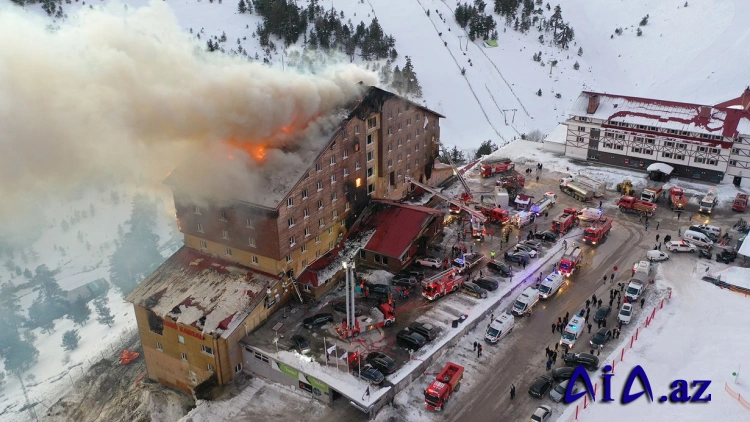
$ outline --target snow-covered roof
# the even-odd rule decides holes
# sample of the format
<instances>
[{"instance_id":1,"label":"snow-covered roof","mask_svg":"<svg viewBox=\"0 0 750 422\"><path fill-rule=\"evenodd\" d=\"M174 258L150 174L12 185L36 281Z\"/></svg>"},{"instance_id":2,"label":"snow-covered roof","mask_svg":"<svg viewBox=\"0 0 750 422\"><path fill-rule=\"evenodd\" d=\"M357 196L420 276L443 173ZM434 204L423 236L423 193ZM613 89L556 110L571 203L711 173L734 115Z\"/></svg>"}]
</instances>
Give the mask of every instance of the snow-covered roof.
<instances>
[{"instance_id":1,"label":"snow-covered roof","mask_svg":"<svg viewBox=\"0 0 750 422\"><path fill-rule=\"evenodd\" d=\"M228 335L260 302L264 298L265 290L272 286L278 279L272 275L252 270L242 265L214 258L183 246L127 296L126 300L134 304L149 309L160 317L170 317L182 324L194 326L205 334L216 333Z\"/></svg>"},{"instance_id":2,"label":"snow-covered roof","mask_svg":"<svg viewBox=\"0 0 750 422\"><path fill-rule=\"evenodd\" d=\"M674 170L674 168L664 163L657 163L659 162L651 164L647 167L647 171L652 172L658 171L668 175L672 173Z\"/></svg>"},{"instance_id":3,"label":"snow-covered roof","mask_svg":"<svg viewBox=\"0 0 750 422\"><path fill-rule=\"evenodd\" d=\"M738 134L748 136L750 136L750 117L744 117L739 119L739 121L737 125L737 130Z\"/></svg>"},{"instance_id":4,"label":"snow-covered roof","mask_svg":"<svg viewBox=\"0 0 750 422\"><path fill-rule=\"evenodd\" d=\"M544 142L549 142L554 143L565 144L566 142L567 129L567 125L563 124L559 124L544 138Z\"/></svg>"},{"instance_id":5,"label":"snow-covered roof","mask_svg":"<svg viewBox=\"0 0 750 422\"><path fill-rule=\"evenodd\" d=\"M747 237L746 237L739 249L738 254L748 257L750 257L750 242Z\"/></svg>"},{"instance_id":6,"label":"snow-covered roof","mask_svg":"<svg viewBox=\"0 0 750 422\"><path fill-rule=\"evenodd\" d=\"M609 121L623 122L630 124L656 127L703 134L707 134L725 137L736 137L738 133L738 123L744 116L749 117L745 111L731 108L669 101L589 92L583 91L571 108L569 113L574 116L584 116ZM595 95L599 96L599 104L593 114L588 114L589 99Z\"/></svg>"}]
</instances>

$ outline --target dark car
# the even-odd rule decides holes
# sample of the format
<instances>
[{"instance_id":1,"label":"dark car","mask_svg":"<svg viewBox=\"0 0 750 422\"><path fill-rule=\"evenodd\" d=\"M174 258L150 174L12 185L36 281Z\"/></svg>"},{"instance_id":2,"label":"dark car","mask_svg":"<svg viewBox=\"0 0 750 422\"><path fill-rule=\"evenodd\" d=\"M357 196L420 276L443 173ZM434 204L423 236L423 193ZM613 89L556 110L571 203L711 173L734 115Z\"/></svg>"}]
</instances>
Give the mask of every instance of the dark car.
<instances>
[{"instance_id":1,"label":"dark car","mask_svg":"<svg viewBox=\"0 0 750 422\"><path fill-rule=\"evenodd\" d=\"M508 261L521 264L523 262L529 263L531 259L528 253L520 251L515 251L513 252L505 252L504 257L505 261Z\"/></svg>"},{"instance_id":2,"label":"dark car","mask_svg":"<svg viewBox=\"0 0 750 422\"><path fill-rule=\"evenodd\" d=\"M487 291L473 282L465 282L462 287L462 291L467 294L479 298L487 298Z\"/></svg>"},{"instance_id":3,"label":"dark car","mask_svg":"<svg viewBox=\"0 0 750 422\"><path fill-rule=\"evenodd\" d=\"M571 378L575 368L569 367L559 367L552 370L552 375L553 379L557 382L561 382L567 380Z\"/></svg>"},{"instance_id":4,"label":"dark car","mask_svg":"<svg viewBox=\"0 0 750 422\"><path fill-rule=\"evenodd\" d=\"M413 322L407 327L412 331L417 333L424 337L427 341L431 341L435 339L438 335L438 331L432 324L419 322Z\"/></svg>"},{"instance_id":5,"label":"dark car","mask_svg":"<svg viewBox=\"0 0 750 422\"><path fill-rule=\"evenodd\" d=\"M387 297L390 292L390 286L383 284L367 283L366 286L369 290L370 295Z\"/></svg>"},{"instance_id":6,"label":"dark car","mask_svg":"<svg viewBox=\"0 0 750 422\"><path fill-rule=\"evenodd\" d=\"M539 252L543 244L539 241L535 240L527 240L522 242L521 243L521 244L529 247Z\"/></svg>"},{"instance_id":7,"label":"dark car","mask_svg":"<svg viewBox=\"0 0 750 422\"><path fill-rule=\"evenodd\" d=\"M333 317L331 313L322 313L316 314L314 316L303 319L303 324L305 328L309 329L320 326L333 322Z\"/></svg>"},{"instance_id":8,"label":"dark car","mask_svg":"<svg viewBox=\"0 0 750 422\"><path fill-rule=\"evenodd\" d=\"M698 250L698 256L701 258L705 258L709 260L711 260L713 256L713 255L709 250L701 248L701 249Z\"/></svg>"},{"instance_id":9,"label":"dark car","mask_svg":"<svg viewBox=\"0 0 750 422\"><path fill-rule=\"evenodd\" d=\"M600 328L590 341L591 348L602 348L607 341L611 338L612 334L611 330L604 328Z\"/></svg>"},{"instance_id":10,"label":"dark car","mask_svg":"<svg viewBox=\"0 0 750 422\"><path fill-rule=\"evenodd\" d=\"M566 365L571 367L582 366L586 369L590 371L596 371L599 367L599 361L598 357L588 353L571 353L563 355L563 360Z\"/></svg>"},{"instance_id":11,"label":"dark car","mask_svg":"<svg viewBox=\"0 0 750 422\"><path fill-rule=\"evenodd\" d=\"M553 383L553 379L549 376L545 375L541 375L533 382L528 391L531 396L538 398L542 398L552 387Z\"/></svg>"},{"instance_id":12,"label":"dark car","mask_svg":"<svg viewBox=\"0 0 750 422\"><path fill-rule=\"evenodd\" d=\"M384 374L388 375L396 371L396 364L394 360L390 357L384 353L375 351L368 354L366 358L366 362L374 367Z\"/></svg>"},{"instance_id":13,"label":"dark car","mask_svg":"<svg viewBox=\"0 0 750 422\"><path fill-rule=\"evenodd\" d=\"M510 277L513 273L512 268L508 265L500 261L492 260L487 263L487 267L492 270L499 272L503 277Z\"/></svg>"},{"instance_id":14,"label":"dark car","mask_svg":"<svg viewBox=\"0 0 750 422\"><path fill-rule=\"evenodd\" d=\"M346 313L346 302L337 302L333 304L333 309L338 312L345 313ZM357 306L355 306L355 316L360 316L362 315L362 311L361 307Z\"/></svg>"},{"instance_id":15,"label":"dark car","mask_svg":"<svg viewBox=\"0 0 750 422\"><path fill-rule=\"evenodd\" d=\"M398 273L395 277L396 278L415 278L417 282L421 282L424 278L425 276L424 271L408 270L407 272L406 270Z\"/></svg>"},{"instance_id":16,"label":"dark car","mask_svg":"<svg viewBox=\"0 0 750 422\"><path fill-rule=\"evenodd\" d=\"M606 320L606 318L610 315L611 311L611 307L609 306L601 306L596 312L594 316L593 317L594 322L597 322L601 320Z\"/></svg>"},{"instance_id":17,"label":"dark car","mask_svg":"<svg viewBox=\"0 0 750 422\"><path fill-rule=\"evenodd\" d=\"M398 278L394 277L391 282L392 285L397 286L406 287L410 288L416 286L418 283L417 279L413 277L408 277Z\"/></svg>"},{"instance_id":18,"label":"dark car","mask_svg":"<svg viewBox=\"0 0 750 422\"><path fill-rule=\"evenodd\" d=\"M417 333L409 330L400 330L396 336L397 344L407 349L415 350L419 349L426 344L426 338Z\"/></svg>"},{"instance_id":19,"label":"dark car","mask_svg":"<svg viewBox=\"0 0 750 422\"><path fill-rule=\"evenodd\" d=\"M309 343L303 336L299 335L295 335L291 337L292 348L301 354L308 354L311 350Z\"/></svg>"},{"instance_id":20,"label":"dark car","mask_svg":"<svg viewBox=\"0 0 750 422\"><path fill-rule=\"evenodd\" d=\"M725 250L720 253L716 253L716 261L719 262L728 263L732 262L736 259L737 253L736 251L730 250Z\"/></svg>"},{"instance_id":21,"label":"dark car","mask_svg":"<svg viewBox=\"0 0 750 422\"><path fill-rule=\"evenodd\" d=\"M479 278L481 279L474 280L473 283L486 290L493 291L499 288L499 283L495 280L490 279L486 278Z\"/></svg>"},{"instance_id":22,"label":"dark car","mask_svg":"<svg viewBox=\"0 0 750 422\"><path fill-rule=\"evenodd\" d=\"M542 231L544 232L539 232L534 234L534 238L537 239L547 242L556 242L558 238L558 237L557 233L550 231Z\"/></svg>"},{"instance_id":23,"label":"dark car","mask_svg":"<svg viewBox=\"0 0 750 422\"><path fill-rule=\"evenodd\" d=\"M378 370L370 365L366 365L360 368L356 367L352 370L352 373L355 377L367 380L371 383L377 385L382 384L385 378L383 374Z\"/></svg>"}]
</instances>

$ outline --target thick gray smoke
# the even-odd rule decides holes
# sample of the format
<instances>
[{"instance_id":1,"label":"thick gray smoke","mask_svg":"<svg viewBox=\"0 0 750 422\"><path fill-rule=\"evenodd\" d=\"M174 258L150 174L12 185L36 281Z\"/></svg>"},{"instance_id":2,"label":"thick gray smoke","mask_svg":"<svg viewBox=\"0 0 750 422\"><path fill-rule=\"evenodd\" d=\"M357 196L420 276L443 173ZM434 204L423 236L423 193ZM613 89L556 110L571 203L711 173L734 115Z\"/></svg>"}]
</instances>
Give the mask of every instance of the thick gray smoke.
<instances>
[{"instance_id":1,"label":"thick gray smoke","mask_svg":"<svg viewBox=\"0 0 750 422\"><path fill-rule=\"evenodd\" d=\"M49 18L9 6L0 9L0 111L0 216L6 226L8 214L19 215L18 209L10 206L28 198L64 193L86 182L103 177L126 178L147 173L157 182L186 157L230 138L244 143L269 142L282 133L282 129L309 130L310 123L350 101L360 93L359 80L370 86L378 83L374 74L352 65L341 65L314 76L285 72L239 58L203 51L204 45L179 26L167 3L159 1L142 8L126 8L119 4L96 10L83 10L49 30Z\"/></svg>"}]
</instances>

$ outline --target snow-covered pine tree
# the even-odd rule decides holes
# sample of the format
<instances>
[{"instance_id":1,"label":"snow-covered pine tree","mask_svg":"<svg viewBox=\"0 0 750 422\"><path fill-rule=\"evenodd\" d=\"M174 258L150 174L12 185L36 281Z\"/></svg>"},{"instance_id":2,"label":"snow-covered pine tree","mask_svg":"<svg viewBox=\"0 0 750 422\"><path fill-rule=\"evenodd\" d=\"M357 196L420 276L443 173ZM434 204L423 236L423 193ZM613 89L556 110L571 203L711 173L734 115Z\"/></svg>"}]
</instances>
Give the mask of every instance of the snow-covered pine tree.
<instances>
[{"instance_id":1,"label":"snow-covered pine tree","mask_svg":"<svg viewBox=\"0 0 750 422\"><path fill-rule=\"evenodd\" d=\"M63 348L67 351L73 351L78 347L80 339L80 335L77 330L68 330L63 334L62 344Z\"/></svg>"},{"instance_id":2,"label":"snow-covered pine tree","mask_svg":"<svg viewBox=\"0 0 750 422\"><path fill-rule=\"evenodd\" d=\"M238 4L238 12L241 14L243 14L247 12L247 6L245 2L245 0L240 0ZM251 1L253 0L249 0Z\"/></svg>"}]
</instances>

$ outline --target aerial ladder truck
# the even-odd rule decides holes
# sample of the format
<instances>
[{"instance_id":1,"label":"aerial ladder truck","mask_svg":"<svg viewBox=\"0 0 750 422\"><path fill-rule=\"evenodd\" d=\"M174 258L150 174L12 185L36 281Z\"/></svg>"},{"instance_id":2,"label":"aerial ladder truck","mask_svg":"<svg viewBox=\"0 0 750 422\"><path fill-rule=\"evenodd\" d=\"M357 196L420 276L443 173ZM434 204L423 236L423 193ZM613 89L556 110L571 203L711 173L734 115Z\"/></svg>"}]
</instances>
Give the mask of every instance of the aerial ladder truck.
<instances>
[{"instance_id":1,"label":"aerial ladder truck","mask_svg":"<svg viewBox=\"0 0 750 422\"><path fill-rule=\"evenodd\" d=\"M469 214L471 218L472 233L472 237L477 238L482 238L487 234L485 226L485 222L487 221L487 217L480 211L473 209L466 205L461 200L449 198L438 191L438 190L418 182L407 176L404 181L408 184L412 184L434 194L435 196L444 200L455 207Z\"/></svg>"}]
</instances>

